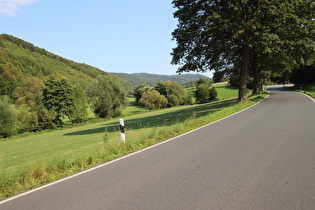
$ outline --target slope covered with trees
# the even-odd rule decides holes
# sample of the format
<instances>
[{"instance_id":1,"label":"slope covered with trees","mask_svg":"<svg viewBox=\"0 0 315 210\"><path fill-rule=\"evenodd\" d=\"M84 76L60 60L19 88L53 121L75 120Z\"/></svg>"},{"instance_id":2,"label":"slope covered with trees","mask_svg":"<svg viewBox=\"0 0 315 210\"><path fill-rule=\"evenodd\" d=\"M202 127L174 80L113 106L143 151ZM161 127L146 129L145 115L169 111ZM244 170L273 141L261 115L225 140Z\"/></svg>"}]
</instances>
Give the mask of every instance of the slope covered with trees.
<instances>
[{"instance_id":1,"label":"slope covered with trees","mask_svg":"<svg viewBox=\"0 0 315 210\"><path fill-rule=\"evenodd\" d=\"M198 74L191 74L171 75L161 75L157 74L141 73L125 74L127 73L110 73L123 79L129 82L135 86L142 84L147 84L151 86L155 86L158 82L171 81L177 82L179 84L183 86L184 86L188 84L193 81L196 81L202 78L209 79L209 77Z\"/></svg>"},{"instance_id":2,"label":"slope covered with trees","mask_svg":"<svg viewBox=\"0 0 315 210\"><path fill-rule=\"evenodd\" d=\"M78 123L87 120L87 110L91 107L96 116L103 118L117 116L125 107L127 103L127 90L132 93L133 87L130 83L94 67L84 64L80 64L63 58L15 37L3 33L0 37L0 138L9 136L18 133L29 132L55 128L63 126L65 116L74 123ZM98 106L101 100L101 108Z\"/></svg>"},{"instance_id":3,"label":"slope covered with trees","mask_svg":"<svg viewBox=\"0 0 315 210\"><path fill-rule=\"evenodd\" d=\"M82 64L71 61L56 55L25 41L7 34L0 34L0 95L5 95L14 96L15 89L21 85L23 79L29 77L36 77L42 79L53 74L58 74L69 80L73 84L79 84L84 88L88 86L99 74L105 74L105 72L99 69L86 64Z\"/></svg>"},{"instance_id":4,"label":"slope covered with trees","mask_svg":"<svg viewBox=\"0 0 315 210\"><path fill-rule=\"evenodd\" d=\"M47 50L37 47L30 43L10 35L2 34L0 36L0 95L8 95L13 98L15 89L21 85L24 78L31 77L36 77L42 80L51 75L60 75L71 82L73 84L77 84L84 89L99 75L107 73L102 70L84 63L78 63L61 57L47 51ZM120 79L120 82L129 93L132 93L133 89L133 85L126 80Z\"/></svg>"}]
</instances>

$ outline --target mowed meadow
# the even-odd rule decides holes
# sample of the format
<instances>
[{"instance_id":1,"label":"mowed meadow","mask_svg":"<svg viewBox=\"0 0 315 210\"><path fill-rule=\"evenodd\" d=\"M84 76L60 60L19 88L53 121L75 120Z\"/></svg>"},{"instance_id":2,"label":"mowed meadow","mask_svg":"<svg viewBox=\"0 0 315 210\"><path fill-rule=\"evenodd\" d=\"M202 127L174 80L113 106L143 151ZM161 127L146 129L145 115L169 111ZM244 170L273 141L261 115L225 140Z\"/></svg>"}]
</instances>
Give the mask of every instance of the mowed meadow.
<instances>
[{"instance_id":1,"label":"mowed meadow","mask_svg":"<svg viewBox=\"0 0 315 210\"><path fill-rule=\"evenodd\" d=\"M249 101L245 103L236 103L237 93L237 89L224 84L216 86L220 100L204 104L181 106L153 111L137 106L135 100L131 99L128 107L123 111L123 119L125 120L126 136L126 143L121 143L120 139L119 124L119 118L106 120L91 124L60 130L35 134L23 137L16 137L0 142L0 199L4 199L11 196L80 171L85 169L133 152L146 147L220 119L250 106L264 98L266 94L249 97Z\"/></svg>"}]
</instances>

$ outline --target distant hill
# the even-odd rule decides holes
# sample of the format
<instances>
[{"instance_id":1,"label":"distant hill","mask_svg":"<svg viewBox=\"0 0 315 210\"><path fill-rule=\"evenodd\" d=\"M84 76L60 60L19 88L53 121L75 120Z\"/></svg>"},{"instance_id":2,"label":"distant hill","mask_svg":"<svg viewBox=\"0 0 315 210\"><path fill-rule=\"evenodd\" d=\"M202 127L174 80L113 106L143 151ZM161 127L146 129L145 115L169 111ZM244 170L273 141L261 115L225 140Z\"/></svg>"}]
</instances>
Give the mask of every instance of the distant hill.
<instances>
[{"instance_id":1,"label":"distant hill","mask_svg":"<svg viewBox=\"0 0 315 210\"><path fill-rule=\"evenodd\" d=\"M174 81L181 85L185 86L186 85L192 81L196 81L202 78L210 79L209 77L198 74L191 74L171 75L161 75L157 74L139 73L128 74L124 73L111 73L110 71L110 74L114 75L123 79L129 82L134 85L144 84L142 83L148 84L152 86L155 86L157 82L161 82L169 80Z\"/></svg>"},{"instance_id":2,"label":"distant hill","mask_svg":"<svg viewBox=\"0 0 315 210\"><path fill-rule=\"evenodd\" d=\"M0 36L0 95L12 95L16 87L19 87L23 78L29 77L31 76L43 79L48 76L54 74L58 74L64 77L74 84L79 84L84 88L92 82L96 76L107 73L95 67L82 63L77 63L49 52L47 50L37 47L30 43L10 35L2 34ZM133 88L131 84L125 81L121 81L125 87Z\"/></svg>"},{"instance_id":3,"label":"distant hill","mask_svg":"<svg viewBox=\"0 0 315 210\"><path fill-rule=\"evenodd\" d=\"M8 95L14 98L14 92L16 88L21 86L23 79L29 77L37 77L44 81L47 76L55 74L60 75L74 84L78 84L85 88L100 74L107 74L107 73L95 67L82 63L77 63L54 54L44 49L35 46L28 42L13 36L6 34L0 34L0 95ZM164 75L141 73L130 74L118 73L109 73L120 78L122 84L130 94L133 92L134 86L144 83L155 86L157 82L162 82L168 80L175 81L181 85L185 85L192 81L196 81L202 78L209 78L203 75L195 74L169 75Z\"/></svg>"}]
</instances>

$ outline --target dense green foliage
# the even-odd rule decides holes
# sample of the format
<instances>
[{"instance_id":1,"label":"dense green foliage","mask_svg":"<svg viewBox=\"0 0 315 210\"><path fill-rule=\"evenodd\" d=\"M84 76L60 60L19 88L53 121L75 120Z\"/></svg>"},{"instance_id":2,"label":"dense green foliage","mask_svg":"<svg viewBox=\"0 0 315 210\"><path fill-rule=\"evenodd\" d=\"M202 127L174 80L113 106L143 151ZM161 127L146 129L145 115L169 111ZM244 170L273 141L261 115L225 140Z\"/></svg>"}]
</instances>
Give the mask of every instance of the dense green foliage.
<instances>
[{"instance_id":1,"label":"dense green foliage","mask_svg":"<svg viewBox=\"0 0 315 210\"><path fill-rule=\"evenodd\" d=\"M55 128L54 120L52 116L46 108L43 108L38 111L38 130L42 130L51 129Z\"/></svg>"},{"instance_id":2,"label":"dense green foliage","mask_svg":"<svg viewBox=\"0 0 315 210\"><path fill-rule=\"evenodd\" d=\"M93 107L95 114L102 118L112 117L116 117L120 115L123 108L125 108L128 104L126 91L121 85L118 78L110 75L100 75L95 79L93 83L88 87L87 92L88 97L90 97Z\"/></svg>"},{"instance_id":3,"label":"dense green foliage","mask_svg":"<svg viewBox=\"0 0 315 210\"><path fill-rule=\"evenodd\" d=\"M155 91L152 91L152 87L146 84L142 84L136 87L134 94L134 95L139 103L139 105L144 106L150 109L158 109L166 107L172 107L185 104L191 104L192 102L192 95L190 94L186 94L185 88L174 81L165 81L163 82L158 82L154 88ZM154 96L158 98L155 101Z\"/></svg>"},{"instance_id":4,"label":"dense green foliage","mask_svg":"<svg viewBox=\"0 0 315 210\"><path fill-rule=\"evenodd\" d=\"M139 105L143 106L151 110L154 109L159 109L167 107L168 101L165 96L160 94L157 90L152 90L154 89L147 91L143 93L141 99L138 101Z\"/></svg>"},{"instance_id":5,"label":"dense green foliage","mask_svg":"<svg viewBox=\"0 0 315 210\"><path fill-rule=\"evenodd\" d=\"M24 132L28 132L35 131L38 129L38 116L36 112L32 111L30 111L22 110L18 115L18 119L20 124L19 127L20 130Z\"/></svg>"},{"instance_id":6,"label":"dense green foliage","mask_svg":"<svg viewBox=\"0 0 315 210\"><path fill-rule=\"evenodd\" d=\"M315 13L315 0L306 1L302 0L288 1L284 0L268 0L263 2L243 0L208 1L200 0L173 0L173 5L178 10L174 12L174 17L178 19L178 28L174 30L172 35L177 44L172 53L173 58L172 63L180 66L177 72L196 71L206 71L213 70L227 74L232 74L236 75L239 81L239 101L246 100L246 88L247 79L250 74L253 78L253 93L259 93L261 90L261 80L263 77L290 72L292 68L298 67L300 65L309 65L314 61L315 49L314 35L315 23L314 19ZM219 79L222 75L216 75Z\"/></svg>"},{"instance_id":7,"label":"dense green foliage","mask_svg":"<svg viewBox=\"0 0 315 210\"><path fill-rule=\"evenodd\" d=\"M201 84L205 84L209 86L211 86L212 82L211 80L207 80L207 79L202 78L200 79L196 82L197 86L199 86Z\"/></svg>"},{"instance_id":8,"label":"dense green foliage","mask_svg":"<svg viewBox=\"0 0 315 210\"><path fill-rule=\"evenodd\" d=\"M193 82L197 85L197 89L195 90L191 88L186 90L180 85L174 81L170 81L158 82L154 88L146 84L142 84L136 87L134 94L139 105L146 107L150 109L158 109L168 107L172 107L180 105L186 105L193 104L193 97L194 95L197 103L206 103L212 101L217 100L217 92L215 88L211 86L211 80L202 78L197 81ZM156 97L156 99L153 98Z\"/></svg>"},{"instance_id":9,"label":"dense green foliage","mask_svg":"<svg viewBox=\"0 0 315 210\"><path fill-rule=\"evenodd\" d=\"M137 102L141 99L143 93L152 89L154 88L147 84L141 84L137 86L134 91L134 94L133 94L136 99L136 103Z\"/></svg>"},{"instance_id":10,"label":"dense green foliage","mask_svg":"<svg viewBox=\"0 0 315 210\"><path fill-rule=\"evenodd\" d=\"M193 103L193 93L190 91L185 91L185 94L183 100L183 105L192 105Z\"/></svg>"},{"instance_id":11,"label":"dense green foliage","mask_svg":"<svg viewBox=\"0 0 315 210\"><path fill-rule=\"evenodd\" d=\"M80 64L53 54L43 49L37 47L32 44L12 36L5 34L0 34L0 95L9 95L12 99L14 96L16 87L21 87L21 83L25 77L36 77L42 80L47 76L54 74L58 74L69 80L73 84L79 84L84 88L90 84L97 75L104 74L104 71L88 65L86 64Z\"/></svg>"},{"instance_id":12,"label":"dense green foliage","mask_svg":"<svg viewBox=\"0 0 315 210\"><path fill-rule=\"evenodd\" d=\"M209 101L214 101L218 99L218 95L217 91L215 87L211 87L209 90Z\"/></svg>"},{"instance_id":13,"label":"dense green foliage","mask_svg":"<svg viewBox=\"0 0 315 210\"><path fill-rule=\"evenodd\" d=\"M87 98L85 91L98 75L107 75L108 82L114 88L111 96L106 103L111 110L107 110L107 114L100 114L100 116L117 116L126 104L125 89L132 95L133 86L128 82L116 77L110 75L94 67L84 64L76 63L58 56L15 37L3 33L0 37L0 99L6 99L10 106L4 106L4 110L2 114L7 116L8 125L12 127L3 128L1 137L6 137L16 133L28 132L55 128L57 126L63 126L65 116L73 123L78 123L87 120L87 110L89 109L90 99L95 101L95 97L91 98Z\"/></svg>"},{"instance_id":14,"label":"dense green foliage","mask_svg":"<svg viewBox=\"0 0 315 210\"><path fill-rule=\"evenodd\" d=\"M74 85L72 89L72 103L73 101L72 107L70 111L70 119L75 123L79 123L84 121L87 120L87 114L88 116L87 110L89 106L88 99L85 92L84 91L81 86L77 85Z\"/></svg>"},{"instance_id":15,"label":"dense green foliage","mask_svg":"<svg viewBox=\"0 0 315 210\"><path fill-rule=\"evenodd\" d=\"M158 82L155 87L155 91L156 89L161 95L165 96L168 101L168 107L171 107L183 104L185 92L184 87L173 81L165 81L163 82Z\"/></svg>"},{"instance_id":16,"label":"dense green foliage","mask_svg":"<svg viewBox=\"0 0 315 210\"><path fill-rule=\"evenodd\" d=\"M10 105L6 99L0 99L0 137L7 137L15 133L16 131L16 115L10 106Z\"/></svg>"},{"instance_id":17,"label":"dense green foliage","mask_svg":"<svg viewBox=\"0 0 315 210\"><path fill-rule=\"evenodd\" d=\"M21 83L21 87L17 87L16 90L17 98L16 105L21 106L25 105L29 107L34 111L38 110L42 102L42 96L45 86L44 82L40 79L36 77L27 77L26 79L25 77Z\"/></svg>"},{"instance_id":18,"label":"dense green foliage","mask_svg":"<svg viewBox=\"0 0 315 210\"><path fill-rule=\"evenodd\" d=\"M217 100L217 92L215 88L216 87L211 87L211 84L209 80L203 79L199 79L197 82L197 88L195 92L195 97L197 102L200 103L206 103L212 101Z\"/></svg>"},{"instance_id":19,"label":"dense green foliage","mask_svg":"<svg viewBox=\"0 0 315 210\"><path fill-rule=\"evenodd\" d=\"M43 92L43 102L44 106L48 109L53 118L53 122L58 126L62 126L63 122L61 118L65 116L70 117L71 110L73 106L73 97L71 84L65 79L63 78L59 78L52 76L51 75L45 83L45 87L46 86Z\"/></svg>"},{"instance_id":20,"label":"dense green foliage","mask_svg":"<svg viewBox=\"0 0 315 210\"><path fill-rule=\"evenodd\" d=\"M205 84L202 84L198 85L196 92L195 90L195 95L196 101L200 103L204 103L208 102L209 98L209 86Z\"/></svg>"},{"instance_id":21,"label":"dense green foliage","mask_svg":"<svg viewBox=\"0 0 315 210\"><path fill-rule=\"evenodd\" d=\"M197 102L200 103L206 103L212 101L217 100L217 92L215 88L216 87L212 87L204 83L200 83L197 87L197 90L195 92L195 97Z\"/></svg>"},{"instance_id":22,"label":"dense green foliage","mask_svg":"<svg viewBox=\"0 0 315 210\"><path fill-rule=\"evenodd\" d=\"M9 130L3 130L1 137L6 137L16 133L30 132L48 129L53 129L63 125L65 118L69 119L71 123L78 123L87 120L87 112L90 104L98 117L113 117L118 116L127 104L126 95L130 95L135 94L137 101L141 98L143 93L154 88L150 86L134 88L130 83L122 79L108 74L98 69L88 65L76 63L58 56L15 37L3 33L0 37L0 98L7 98L10 105L5 107L2 114L9 114L4 117L14 123L7 123ZM155 92L142 100L142 105L151 109L175 106L182 104L192 104L192 94L185 94L183 87L175 82L163 82L163 86L166 91L165 96ZM132 77L137 77L140 82L149 81L154 85L160 81L167 80L173 80L178 81L184 84L190 81L206 77L199 75L175 75L171 76L161 75L142 74L133 74ZM158 95L156 102L152 97Z\"/></svg>"}]
</instances>

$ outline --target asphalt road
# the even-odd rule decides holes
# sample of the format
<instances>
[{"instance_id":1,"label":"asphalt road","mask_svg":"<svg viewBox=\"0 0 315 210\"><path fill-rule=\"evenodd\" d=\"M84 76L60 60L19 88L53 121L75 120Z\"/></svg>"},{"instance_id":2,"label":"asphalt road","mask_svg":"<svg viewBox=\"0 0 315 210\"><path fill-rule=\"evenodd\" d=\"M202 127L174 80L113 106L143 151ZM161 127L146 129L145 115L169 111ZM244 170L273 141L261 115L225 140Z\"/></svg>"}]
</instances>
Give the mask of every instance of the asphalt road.
<instances>
[{"instance_id":1,"label":"asphalt road","mask_svg":"<svg viewBox=\"0 0 315 210\"><path fill-rule=\"evenodd\" d=\"M149 149L100 167L96 169L43 188L0 204L0 209L59 209L168 209L278 209L315 209L315 103L310 98L298 93L274 89L268 98L259 104L245 111L223 120Z\"/></svg>"}]
</instances>

